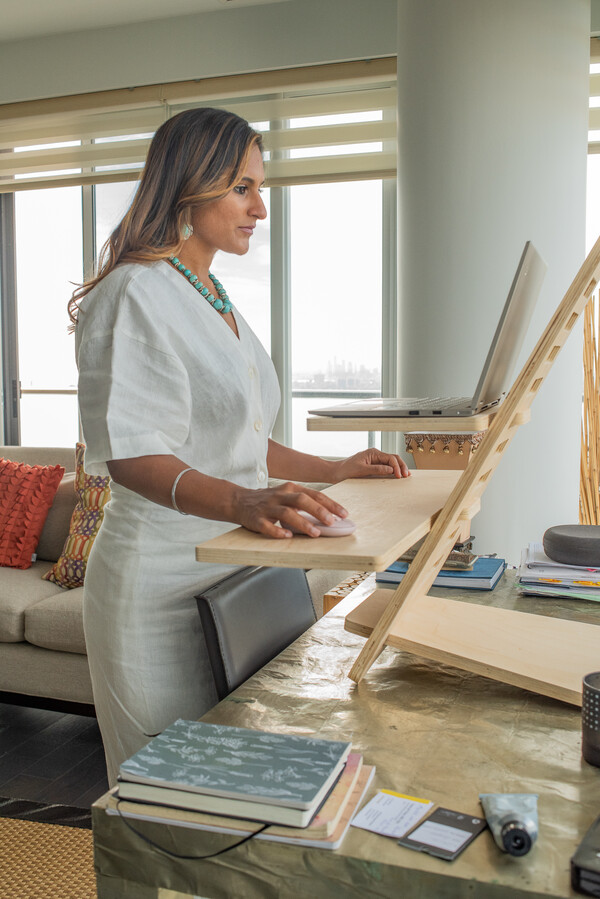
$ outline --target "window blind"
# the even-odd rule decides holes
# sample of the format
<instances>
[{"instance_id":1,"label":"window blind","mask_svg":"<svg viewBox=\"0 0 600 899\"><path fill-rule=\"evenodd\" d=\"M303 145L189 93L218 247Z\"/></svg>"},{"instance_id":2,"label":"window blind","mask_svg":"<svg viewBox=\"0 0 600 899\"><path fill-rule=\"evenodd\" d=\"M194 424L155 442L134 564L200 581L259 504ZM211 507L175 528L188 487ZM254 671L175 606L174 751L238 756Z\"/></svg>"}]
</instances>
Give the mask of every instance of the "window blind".
<instances>
[{"instance_id":1,"label":"window blind","mask_svg":"<svg viewBox=\"0 0 600 899\"><path fill-rule=\"evenodd\" d=\"M217 106L240 114L264 134L267 185L275 186L329 181L394 177L396 173L396 57L221 77L0 105L0 192L138 179L152 135L162 122L182 110L196 106Z\"/></svg>"}]
</instances>

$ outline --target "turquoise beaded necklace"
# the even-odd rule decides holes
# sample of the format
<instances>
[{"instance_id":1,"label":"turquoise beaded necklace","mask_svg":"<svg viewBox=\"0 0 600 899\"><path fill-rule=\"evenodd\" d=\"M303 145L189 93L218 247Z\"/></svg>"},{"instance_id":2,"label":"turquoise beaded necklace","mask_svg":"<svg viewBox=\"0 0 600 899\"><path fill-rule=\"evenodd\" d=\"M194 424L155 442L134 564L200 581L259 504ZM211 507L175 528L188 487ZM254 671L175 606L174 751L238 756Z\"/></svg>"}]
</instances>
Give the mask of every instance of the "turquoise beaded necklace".
<instances>
[{"instance_id":1,"label":"turquoise beaded necklace","mask_svg":"<svg viewBox=\"0 0 600 899\"><path fill-rule=\"evenodd\" d=\"M232 305L226 292L222 285L210 271L209 276L219 296L215 297L197 276L190 271L175 255L168 259L174 267L184 275L198 292L219 312L223 315L231 311Z\"/></svg>"}]
</instances>

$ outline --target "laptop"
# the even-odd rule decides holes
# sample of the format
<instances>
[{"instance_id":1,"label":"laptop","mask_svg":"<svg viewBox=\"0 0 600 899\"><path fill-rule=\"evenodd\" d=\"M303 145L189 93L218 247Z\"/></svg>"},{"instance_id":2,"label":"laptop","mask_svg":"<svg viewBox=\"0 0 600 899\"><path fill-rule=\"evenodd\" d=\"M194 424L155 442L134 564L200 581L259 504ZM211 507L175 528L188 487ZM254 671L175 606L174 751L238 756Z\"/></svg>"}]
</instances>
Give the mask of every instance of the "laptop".
<instances>
[{"instance_id":1,"label":"laptop","mask_svg":"<svg viewBox=\"0 0 600 899\"><path fill-rule=\"evenodd\" d=\"M399 417L438 416L443 417L472 416L491 409L501 402L510 386L510 379L520 351L547 268L546 264L533 245L529 240L525 246L476 388L472 397L385 398L364 399L323 408L309 410L309 414L333 417Z\"/></svg>"}]
</instances>

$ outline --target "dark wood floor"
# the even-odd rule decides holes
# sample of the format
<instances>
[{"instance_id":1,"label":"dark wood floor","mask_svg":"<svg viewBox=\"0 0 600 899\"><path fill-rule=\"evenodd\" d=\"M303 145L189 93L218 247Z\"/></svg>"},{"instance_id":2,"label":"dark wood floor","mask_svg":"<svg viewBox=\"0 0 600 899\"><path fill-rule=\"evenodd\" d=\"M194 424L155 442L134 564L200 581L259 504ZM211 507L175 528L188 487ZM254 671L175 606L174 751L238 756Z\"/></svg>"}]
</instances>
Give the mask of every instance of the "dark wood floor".
<instances>
[{"instance_id":1,"label":"dark wood floor","mask_svg":"<svg viewBox=\"0 0 600 899\"><path fill-rule=\"evenodd\" d=\"M22 799L45 803L55 803L85 809L107 790L106 770L100 734L96 718L45 709L33 708L0 702L0 796L11 799Z\"/></svg>"}]
</instances>

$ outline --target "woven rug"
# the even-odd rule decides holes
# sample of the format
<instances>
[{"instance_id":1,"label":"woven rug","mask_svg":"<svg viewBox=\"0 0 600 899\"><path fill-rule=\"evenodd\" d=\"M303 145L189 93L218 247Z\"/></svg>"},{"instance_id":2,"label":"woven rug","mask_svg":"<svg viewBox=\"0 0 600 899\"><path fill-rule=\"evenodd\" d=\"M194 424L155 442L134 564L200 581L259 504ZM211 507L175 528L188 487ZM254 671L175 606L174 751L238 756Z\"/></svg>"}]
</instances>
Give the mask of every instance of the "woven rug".
<instances>
[{"instance_id":1,"label":"woven rug","mask_svg":"<svg viewBox=\"0 0 600 899\"><path fill-rule=\"evenodd\" d=\"M93 856L92 834L88 824L81 823L70 826L33 820L36 816L35 803L21 803L18 817L0 817L0 899L95 899L96 892ZM8 800L0 800L0 814L13 812Z\"/></svg>"}]
</instances>

